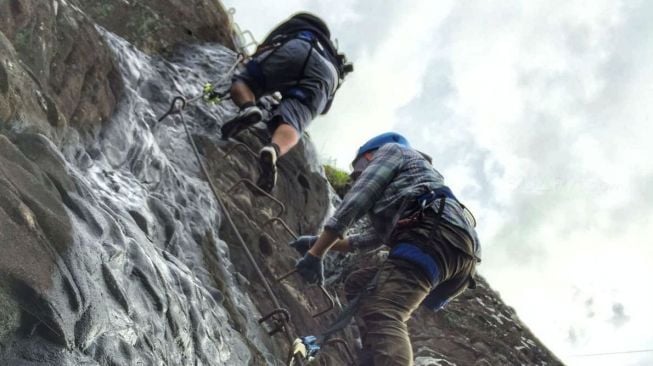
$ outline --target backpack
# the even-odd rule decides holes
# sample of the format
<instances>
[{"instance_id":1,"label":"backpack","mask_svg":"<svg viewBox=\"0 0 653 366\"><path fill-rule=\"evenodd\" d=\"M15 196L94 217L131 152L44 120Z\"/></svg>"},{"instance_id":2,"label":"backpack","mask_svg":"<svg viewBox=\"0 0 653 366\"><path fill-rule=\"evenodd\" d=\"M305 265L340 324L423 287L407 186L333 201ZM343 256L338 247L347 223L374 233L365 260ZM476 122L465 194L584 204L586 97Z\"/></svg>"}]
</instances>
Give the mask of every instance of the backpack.
<instances>
[{"instance_id":1,"label":"backpack","mask_svg":"<svg viewBox=\"0 0 653 366\"><path fill-rule=\"evenodd\" d=\"M317 40L322 47L317 49L323 51L323 55L335 66L339 76L340 81L338 86L341 84L347 74L353 71L353 64L347 61L345 54L338 52L337 48L331 40L331 34L329 29L325 22L320 18L312 14L304 12L295 14L285 21L274 28L261 44L259 49L268 49L271 47L277 48L289 40L298 38L307 40L298 36L303 32L309 31L317 37Z\"/></svg>"}]
</instances>

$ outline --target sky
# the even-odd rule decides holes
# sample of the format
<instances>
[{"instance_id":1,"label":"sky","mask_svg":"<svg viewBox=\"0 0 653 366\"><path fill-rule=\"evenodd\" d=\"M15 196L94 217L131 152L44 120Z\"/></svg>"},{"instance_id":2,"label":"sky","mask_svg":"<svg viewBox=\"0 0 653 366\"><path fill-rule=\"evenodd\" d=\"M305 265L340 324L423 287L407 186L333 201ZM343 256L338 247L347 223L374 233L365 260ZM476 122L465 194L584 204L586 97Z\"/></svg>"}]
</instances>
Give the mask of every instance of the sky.
<instances>
[{"instance_id":1,"label":"sky","mask_svg":"<svg viewBox=\"0 0 653 366\"><path fill-rule=\"evenodd\" d=\"M568 365L653 365L653 352L582 357L578 355L653 349L653 268L653 52L653 1L592 0L464 1L293 0L281 2L224 0L226 6L236 8L235 20L259 39L295 11L308 10L325 18L341 48L355 64L355 69L340 89L329 115L316 119L308 131L324 159L346 169L357 147L376 134L392 130L406 135L412 145L434 157L434 164L464 203L474 211L483 248L483 261L479 270L537 336Z\"/></svg>"}]
</instances>

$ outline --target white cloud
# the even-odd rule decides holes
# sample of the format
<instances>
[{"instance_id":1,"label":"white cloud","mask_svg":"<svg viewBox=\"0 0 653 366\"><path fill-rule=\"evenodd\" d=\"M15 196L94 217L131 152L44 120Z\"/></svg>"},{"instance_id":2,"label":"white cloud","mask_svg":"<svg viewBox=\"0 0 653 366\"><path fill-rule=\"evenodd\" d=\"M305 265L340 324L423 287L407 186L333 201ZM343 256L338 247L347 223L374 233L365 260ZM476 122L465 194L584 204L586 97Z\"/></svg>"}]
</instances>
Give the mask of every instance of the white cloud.
<instances>
[{"instance_id":1,"label":"white cloud","mask_svg":"<svg viewBox=\"0 0 653 366\"><path fill-rule=\"evenodd\" d=\"M483 210L479 220L483 226L487 215L499 215L505 219L498 229L484 229L486 261L482 270L538 335L560 355L597 351L645 348L652 340L653 332L640 325L653 319L644 309L653 306L653 297L643 293L633 278L652 278L653 253L642 240L650 236L651 207L632 207L643 211L636 214L620 209L642 197L637 187L650 181L651 165L645 161L653 152L643 131L650 131L650 51L653 45L649 39L634 36L643 24L637 18L647 8L625 9L618 3L592 3L591 11L586 12L576 3L558 3L553 6L530 2L517 10L478 7L475 3L464 10L464 21L457 20L451 31L452 44L449 58L453 71L450 76L455 104L451 119L469 123L464 129L472 135L474 142L502 166L505 175L490 181L503 206L496 210ZM589 319L572 309L581 306L569 296L573 286L582 288L609 312L614 301L632 310L632 321L617 331L623 337L615 338L609 314ZM575 349L565 341L570 325L579 330ZM615 356L591 359L592 364L615 364ZM636 54L646 54L649 63L634 63ZM629 71L606 67L616 60ZM631 225L637 215L649 226ZM584 361L569 358L570 364Z\"/></svg>"},{"instance_id":2,"label":"white cloud","mask_svg":"<svg viewBox=\"0 0 653 366\"><path fill-rule=\"evenodd\" d=\"M353 152L371 136L390 130L398 119L403 117L396 112L403 106L416 97L422 90L424 75L435 52L429 45L430 36L447 14L450 7L447 2L425 2L403 7L391 18L393 22L386 22L388 37L378 44L367 44L363 46L365 50L355 61L356 71L349 76L338 95L332 111L326 117L316 121L310 130L318 146L324 146L330 157L335 158L341 166L345 166L351 160ZM361 35L364 44L365 32Z\"/></svg>"}]
</instances>

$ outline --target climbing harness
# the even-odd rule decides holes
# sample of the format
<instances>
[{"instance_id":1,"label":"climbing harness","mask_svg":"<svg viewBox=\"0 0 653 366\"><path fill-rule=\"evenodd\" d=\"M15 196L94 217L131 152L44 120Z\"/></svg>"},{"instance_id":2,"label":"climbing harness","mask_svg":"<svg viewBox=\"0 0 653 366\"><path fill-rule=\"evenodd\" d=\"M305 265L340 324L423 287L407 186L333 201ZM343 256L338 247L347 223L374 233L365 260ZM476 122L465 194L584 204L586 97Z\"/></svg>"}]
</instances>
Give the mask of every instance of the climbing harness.
<instances>
[{"instance_id":1,"label":"climbing harness","mask_svg":"<svg viewBox=\"0 0 653 366\"><path fill-rule=\"evenodd\" d=\"M449 187L443 186L421 195L416 199L418 206L416 210L405 218L398 220L395 224L395 229L399 229L399 230L412 227L422 220L427 209L433 208L437 214L437 220L439 220L442 215L444 208L444 199L448 198L454 200L459 205L463 212L475 228L476 224L476 220L470 210L457 199ZM436 201L440 202L437 210L435 210L435 206ZM403 207L398 211L402 211L407 207Z\"/></svg>"},{"instance_id":2,"label":"climbing harness","mask_svg":"<svg viewBox=\"0 0 653 366\"><path fill-rule=\"evenodd\" d=\"M321 345L326 345L333 341L332 336L349 325L360 307L362 299L372 293L378 285L381 271L379 271L365 289L349 302L327 329L317 336L306 336L295 339L293 345L296 352L295 357L303 357L308 361L315 358L320 349ZM413 201L406 201L398 211L402 212L410 202L416 202L417 206L409 216L395 222L395 230L401 230L416 226L424 217L426 211L431 208L435 211L436 217L433 230L436 230L443 212L446 198L450 198L458 201L448 187L444 186L421 195ZM407 260L414 263L414 259L420 256L424 259L430 259L427 253L420 251L418 256L415 252L409 253L405 249L417 249L417 246L397 244L392 250L389 257ZM348 345L343 341L343 346L346 352L351 355ZM433 274L426 272L431 277L437 277L437 273ZM436 266L435 262L424 267ZM290 272L287 277L295 272ZM407 254L411 258L405 258Z\"/></svg>"},{"instance_id":3,"label":"climbing harness","mask_svg":"<svg viewBox=\"0 0 653 366\"><path fill-rule=\"evenodd\" d=\"M427 210L433 208L434 210L436 199L439 203L436 212L436 228L444 210L445 198L450 197L455 198L447 186L440 189L430 191L416 198L417 208L410 214L407 217L397 220L394 226L393 234L400 230L402 230L416 226L419 222L423 220ZM398 209L398 213L402 214L405 207ZM410 201L406 201L406 203L410 203Z\"/></svg>"}]
</instances>

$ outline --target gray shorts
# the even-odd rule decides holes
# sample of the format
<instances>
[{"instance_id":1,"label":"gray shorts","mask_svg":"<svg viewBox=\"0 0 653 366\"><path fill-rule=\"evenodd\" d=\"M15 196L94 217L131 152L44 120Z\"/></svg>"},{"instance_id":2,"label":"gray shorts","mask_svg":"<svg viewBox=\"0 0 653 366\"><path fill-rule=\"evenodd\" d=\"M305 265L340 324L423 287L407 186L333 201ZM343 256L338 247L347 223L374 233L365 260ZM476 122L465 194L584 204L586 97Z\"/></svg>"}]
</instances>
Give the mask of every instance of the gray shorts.
<instances>
[{"instance_id":1,"label":"gray shorts","mask_svg":"<svg viewBox=\"0 0 653 366\"><path fill-rule=\"evenodd\" d=\"M282 94L283 98L278 108L274 111L269 128L274 129L281 123L288 124L301 133L316 116L323 111L329 98L335 91L338 81L338 75L334 65L323 56L305 40L292 39L276 49L263 52L257 55L244 66L239 69L232 80L241 81L247 84L257 97L278 91Z\"/></svg>"}]
</instances>

